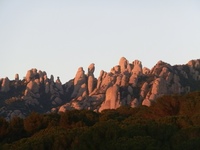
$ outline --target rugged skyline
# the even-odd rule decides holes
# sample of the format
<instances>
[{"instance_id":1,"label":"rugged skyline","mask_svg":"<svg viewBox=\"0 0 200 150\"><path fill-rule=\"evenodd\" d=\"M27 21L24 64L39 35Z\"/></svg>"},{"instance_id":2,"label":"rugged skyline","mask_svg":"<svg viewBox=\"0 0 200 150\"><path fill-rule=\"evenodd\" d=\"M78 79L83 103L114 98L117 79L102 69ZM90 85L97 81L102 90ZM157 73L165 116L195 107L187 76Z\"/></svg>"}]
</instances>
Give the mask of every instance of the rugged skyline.
<instances>
[{"instance_id":1,"label":"rugged skyline","mask_svg":"<svg viewBox=\"0 0 200 150\"><path fill-rule=\"evenodd\" d=\"M59 77L55 78L53 75L48 76L46 72L38 70L35 68L28 70L24 79L20 81L18 73L15 76L15 80L10 81L7 77L0 80L0 107L0 115L9 119L16 115L22 117L27 116L30 112L34 111L42 113L57 112L65 112L66 110L79 109L77 110L86 109L100 112L106 109L115 109L124 106L136 107L141 105L150 106L155 102L157 98L163 95L180 94L188 93L188 92L200 90L200 59L190 61L184 65L174 65L174 66L162 61L157 62L151 70L142 66L142 61L136 60L130 62L124 57L122 57L117 65L113 66L109 72L101 71L98 77L94 77L95 64L91 63L86 71L81 67L79 67L74 78L65 83L61 83Z\"/></svg>"},{"instance_id":2,"label":"rugged skyline","mask_svg":"<svg viewBox=\"0 0 200 150\"><path fill-rule=\"evenodd\" d=\"M66 82L75 76L77 67L82 66L85 71L90 63L95 63L95 76L99 76L100 70L110 71L111 67L118 63L118 60L123 56L129 60L136 59L142 61L143 65L151 69L159 60L170 63L171 65L184 64L191 59L198 59L200 55L200 1L196 0L166 0L162 1L156 0L151 1L147 0L126 0L122 1L110 0L106 0L96 1L92 0L82 1L83 0L70 1L36 0L32 1L18 0L1 0L0 3L0 51L1 57L0 70L0 78L7 77L13 79L15 73L19 73L21 80L25 75L27 70L31 68L37 68L55 76L60 76L61 82Z\"/></svg>"}]
</instances>

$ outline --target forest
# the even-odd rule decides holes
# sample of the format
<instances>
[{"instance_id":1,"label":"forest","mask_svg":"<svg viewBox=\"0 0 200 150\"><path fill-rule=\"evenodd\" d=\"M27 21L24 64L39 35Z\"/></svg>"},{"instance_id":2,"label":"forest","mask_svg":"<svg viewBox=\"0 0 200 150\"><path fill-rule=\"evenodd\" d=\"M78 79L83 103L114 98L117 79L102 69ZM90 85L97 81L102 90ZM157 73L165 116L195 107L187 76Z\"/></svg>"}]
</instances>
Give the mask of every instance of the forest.
<instances>
[{"instance_id":1,"label":"forest","mask_svg":"<svg viewBox=\"0 0 200 150\"><path fill-rule=\"evenodd\" d=\"M140 149L149 150L161 150L159 149L168 150L177 150L181 149L188 150L196 150L200 148L200 92L192 92L184 95L166 95L159 98L156 101L151 107L141 106L136 108L132 108L125 106L119 108L115 110L105 110L100 113L89 110L73 110L62 113L38 114L40 113L33 112L27 117L23 119L15 117L8 122L4 118L0 118L0 149L5 150L13 149L16 150L93 150L133 150L142 150Z\"/></svg>"}]
</instances>

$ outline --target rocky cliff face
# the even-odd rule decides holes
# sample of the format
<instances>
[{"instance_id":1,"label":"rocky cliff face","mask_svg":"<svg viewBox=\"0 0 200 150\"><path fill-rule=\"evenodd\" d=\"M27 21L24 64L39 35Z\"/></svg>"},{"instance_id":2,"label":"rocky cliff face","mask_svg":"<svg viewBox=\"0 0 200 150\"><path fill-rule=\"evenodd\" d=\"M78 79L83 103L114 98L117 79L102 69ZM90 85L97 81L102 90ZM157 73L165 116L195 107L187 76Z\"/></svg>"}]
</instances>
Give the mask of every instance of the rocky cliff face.
<instances>
[{"instance_id":1,"label":"rocky cliff face","mask_svg":"<svg viewBox=\"0 0 200 150\"><path fill-rule=\"evenodd\" d=\"M82 67L78 68L76 75L73 79L64 84L62 84L58 76L55 82L52 74L49 79L46 72L35 69L28 70L25 79L19 81L19 75L15 74L15 80L10 81L7 77L0 79L0 116L6 117L8 120L14 116L25 117L32 111L43 113L56 112L65 112L66 110L77 109L88 109L100 112L105 109L115 109L123 105L127 105L134 107L141 105L151 106L156 100L160 96L168 94L183 94L191 91L200 90L200 59L190 61L184 65L179 65L171 66L170 64L160 61L151 69L142 66L142 64L138 59L130 63L126 58L122 57L119 62L119 64L111 68L110 72L101 71L99 77L95 78L94 74L95 68L95 64L90 64L86 74Z\"/></svg>"}]
</instances>

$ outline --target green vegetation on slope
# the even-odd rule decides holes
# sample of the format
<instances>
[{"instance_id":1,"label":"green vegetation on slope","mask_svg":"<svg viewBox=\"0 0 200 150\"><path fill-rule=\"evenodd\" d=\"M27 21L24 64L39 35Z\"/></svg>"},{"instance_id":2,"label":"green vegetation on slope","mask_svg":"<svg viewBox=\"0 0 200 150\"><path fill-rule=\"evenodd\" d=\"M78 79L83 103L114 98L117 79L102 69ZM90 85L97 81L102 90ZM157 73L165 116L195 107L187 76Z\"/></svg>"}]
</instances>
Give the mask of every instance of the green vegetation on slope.
<instances>
[{"instance_id":1,"label":"green vegetation on slope","mask_svg":"<svg viewBox=\"0 0 200 150\"><path fill-rule=\"evenodd\" d=\"M0 149L16 149L26 150L35 149L40 150L47 149L60 150L64 149L75 150L108 150L115 149L113 150L144 149L166 149L164 150L173 149L185 149L183 150L192 149L199 149L200 145L200 92L194 92L181 96L177 95L169 96L164 96L158 99L154 105L150 107L141 106L136 108L122 107L116 110L105 110L101 113L96 113L92 111L84 110L81 111L75 110L59 114L48 114L42 115L37 113L33 113L26 118L27 119L14 118L9 122L2 118L0 118Z\"/></svg>"}]
</instances>

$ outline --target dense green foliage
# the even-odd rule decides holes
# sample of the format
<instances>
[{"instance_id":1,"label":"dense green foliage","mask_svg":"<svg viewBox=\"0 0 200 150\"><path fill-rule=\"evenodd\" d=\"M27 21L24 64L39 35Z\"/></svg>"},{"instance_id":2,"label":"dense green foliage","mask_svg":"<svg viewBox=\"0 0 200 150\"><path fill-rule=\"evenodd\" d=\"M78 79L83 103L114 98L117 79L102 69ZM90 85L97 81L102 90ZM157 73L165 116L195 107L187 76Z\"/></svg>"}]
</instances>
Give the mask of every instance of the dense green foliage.
<instances>
[{"instance_id":1,"label":"dense green foliage","mask_svg":"<svg viewBox=\"0 0 200 150\"><path fill-rule=\"evenodd\" d=\"M14 118L9 122L2 118L0 118L0 149L31 150L37 149L38 150L49 149L60 150L64 149L79 150L108 150L115 149L113 150L146 149L165 149L163 150L174 149L194 150L200 148L200 92L194 92L183 96L174 95L172 96L164 96L158 99L154 105L150 107L141 106L136 108L122 107L116 110L106 110L101 113L97 113L87 110L77 111L79 110L68 111L64 113L56 114L46 114L44 115L36 113L31 113L26 119Z\"/></svg>"}]
</instances>

